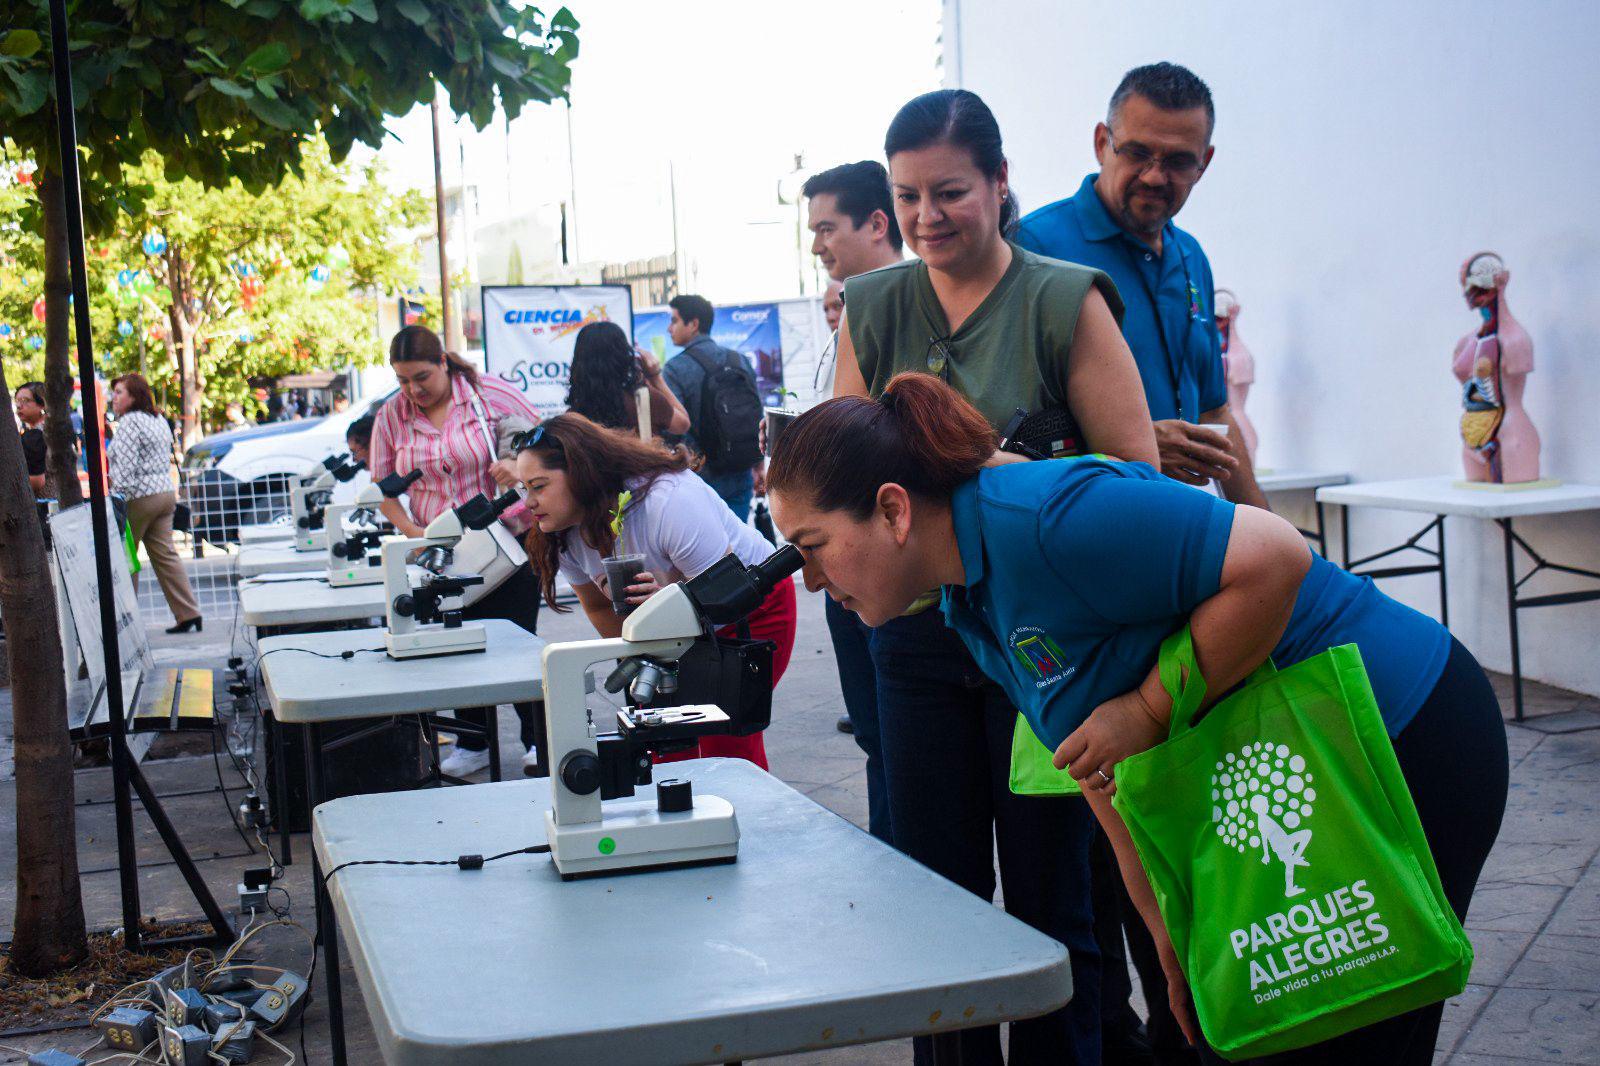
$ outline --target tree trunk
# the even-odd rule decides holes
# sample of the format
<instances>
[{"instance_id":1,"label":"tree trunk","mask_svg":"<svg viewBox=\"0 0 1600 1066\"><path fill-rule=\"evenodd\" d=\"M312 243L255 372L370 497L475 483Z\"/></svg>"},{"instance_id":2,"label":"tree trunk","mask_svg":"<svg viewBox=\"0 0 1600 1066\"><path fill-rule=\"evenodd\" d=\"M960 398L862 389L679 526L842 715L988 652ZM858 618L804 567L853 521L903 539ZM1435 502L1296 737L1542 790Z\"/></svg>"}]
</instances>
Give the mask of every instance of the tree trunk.
<instances>
[{"instance_id":1,"label":"tree trunk","mask_svg":"<svg viewBox=\"0 0 1600 1066\"><path fill-rule=\"evenodd\" d=\"M72 753L69 737L62 649L48 559L33 496L27 483L20 440L16 433L0 433L0 612L4 613L13 705L16 786L17 892L10 968L25 976L45 976L83 960L88 950L76 848ZM0 375L0 409L9 409L10 393Z\"/></svg>"},{"instance_id":2,"label":"tree trunk","mask_svg":"<svg viewBox=\"0 0 1600 1066\"><path fill-rule=\"evenodd\" d=\"M169 250L167 271L173 302L169 312L169 322L179 370L180 389L179 450L184 451L203 435L199 432L204 383L200 376L197 331L189 307L191 292L186 266L176 250Z\"/></svg>"},{"instance_id":3,"label":"tree trunk","mask_svg":"<svg viewBox=\"0 0 1600 1066\"><path fill-rule=\"evenodd\" d=\"M74 379L69 333L70 313L68 301L71 292L64 198L60 176L40 171L38 187L44 223L43 241L45 256L44 282L46 305L45 336L45 384L47 415L44 430L47 443L49 469L56 486L61 507L67 508L83 501L77 470L77 439L71 424L71 403Z\"/></svg>"}]
</instances>

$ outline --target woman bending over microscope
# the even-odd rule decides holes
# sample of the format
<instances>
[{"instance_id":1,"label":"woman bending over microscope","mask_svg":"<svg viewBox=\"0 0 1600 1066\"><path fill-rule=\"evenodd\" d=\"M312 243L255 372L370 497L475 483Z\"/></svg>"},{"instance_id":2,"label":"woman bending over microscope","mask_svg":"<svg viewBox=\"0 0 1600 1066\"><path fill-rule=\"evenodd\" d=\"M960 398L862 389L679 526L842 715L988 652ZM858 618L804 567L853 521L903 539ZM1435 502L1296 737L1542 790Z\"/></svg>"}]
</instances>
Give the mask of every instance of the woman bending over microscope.
<instances>
[{"instance_id":1,"label":"woman bending over microscope","mask_svg":"<svg viewBox=\"0 0 1600 1066\"><path fill-rule=\"evenodd\" d=\"M516 440L517 472L534 525L528 536L528 554L550 610L563 611L554 599L557 573L568 581L601 637L620 637L624 614L664 586L695 577L730 552L748 566L768 558L773 547L736 518L709 486L691 470L689 453L599 425L571 411L543 422ZM797 617L793 580L785 577L746 621L751 639L774 641L773 685L781 679L793 649ZM698 755L745 758L764 769L768 766L760 733L746 737L711 736L700 739ZM634 571L626 586L613 589L607 577L607 561L618 574ZM718 635L735 636L732 627Z\"/></svg>"}]
</instances>

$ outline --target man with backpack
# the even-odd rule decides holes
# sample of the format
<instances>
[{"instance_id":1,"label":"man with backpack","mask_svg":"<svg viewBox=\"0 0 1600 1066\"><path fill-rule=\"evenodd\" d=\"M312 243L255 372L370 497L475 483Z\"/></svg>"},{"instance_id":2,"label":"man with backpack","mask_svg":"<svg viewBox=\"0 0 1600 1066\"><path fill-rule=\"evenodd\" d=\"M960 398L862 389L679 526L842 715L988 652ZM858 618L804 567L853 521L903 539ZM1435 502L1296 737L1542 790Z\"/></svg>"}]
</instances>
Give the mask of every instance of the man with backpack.
<instances>
[{"instance_id":1,"label":"man with backpack","mask_svg":"<svg viewBox=\"0 0 1600 1066\"><path fill-rule=\"evenodd\" d=\"M754 494L764 491L764 475L758 437L763 408L753 369L741 353L718 345L709 337L715 313L711 303L699 295L679 295L670 301L669 338L684 349L665 364L662 376L691 417L691 428L685 442L705 458L698 472L741 521L747 520Z\"/></svg>"}]
</instances>

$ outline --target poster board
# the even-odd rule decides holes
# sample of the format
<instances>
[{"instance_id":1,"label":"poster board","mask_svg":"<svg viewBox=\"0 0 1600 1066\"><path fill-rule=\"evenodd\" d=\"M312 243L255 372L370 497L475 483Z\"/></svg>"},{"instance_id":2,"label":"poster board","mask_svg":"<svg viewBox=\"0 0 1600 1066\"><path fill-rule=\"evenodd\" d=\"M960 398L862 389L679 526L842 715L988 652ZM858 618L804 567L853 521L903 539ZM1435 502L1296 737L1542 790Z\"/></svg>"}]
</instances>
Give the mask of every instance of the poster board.
<instances>
[{"instance_id":1,"label":"poster board","mask_svg":"<svg viewBox=\"0 0 1600 1066\"><path fill-rule=\"evenodd\" d=\"M75 641L92 688L98 689L105 681L102 647L100 601L95 561L91 506L84 504L57 513L50 519L53 555L57 571L57 588L66 595L66 612L71 617L71 629L62 633L63 645ZM150 670L155 667L120 534L108 503L106 515L110 548L115 620L120 661L123 672Z\"/></svg>"},{"instance_id":2,"label":"poster board","mask_svg":"<svg viewBox=\"0 0 1600 1066\"><path fill-rule=\"evenodd\" d=\"M481 289L484 331L485 370L501 381L519 390L543 418L565 411L573 349L577 332L592 321L613 321L632 334L631 291L625 286L566 285L562 286L485 286Z\"/></svg>"}]
</instances>

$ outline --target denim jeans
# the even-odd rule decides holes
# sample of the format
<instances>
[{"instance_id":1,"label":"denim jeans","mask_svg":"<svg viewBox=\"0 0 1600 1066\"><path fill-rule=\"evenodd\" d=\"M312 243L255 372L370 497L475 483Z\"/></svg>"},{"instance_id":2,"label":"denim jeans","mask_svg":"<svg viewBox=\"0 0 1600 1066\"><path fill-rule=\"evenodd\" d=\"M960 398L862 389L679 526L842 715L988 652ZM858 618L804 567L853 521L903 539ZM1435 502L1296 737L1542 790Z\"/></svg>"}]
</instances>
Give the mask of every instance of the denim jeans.
<instances>
[{"instance_id":1,"label":"denim jeans","mask_svg":"<svg viewBox=\"0 0 1600 1066\"><path fill-rule=\"evenodd\" d=\"M1094 820L1086 802L1077 797L1029 797L1013 795L1008 788L1011 742L1017 711L998 686L984 677L960 640L936 608L890 622L872 631L871 652L877 672L879 719L895 847L987 901L994 897L996 845L1006 911L1068 947L1075 995L1067 1007L1040 1018L1011 1023L1010 1062L1015 1066L1100 1063L1100 954L1093 935L1088 863ZM963 1032L963 1063L984 1066L1002 1062L997 1026ZM917 1063L931 1062L930 1040L917 1039Z\"/></svg>"},{"instance_id":2,"label":"denim jeans","mask_svg":"<svg viewBox=\"0 0 1600 1066\"><path fill-rule=\"evenodd\" d=\"M843 608L824 592L825 614L835 654L846 711L853 728L854 741L866 756L866 775L869 811L869 832L886 843L893 843L880 733L875 670L870 651L871 628L866 626L855 613Z\"/></svg>"},{"instance_id":3,"label":"denim jeans","mask_svg":"<svg viewBox=\"0 0 1600 1066\"><path fill-rule=\"evenodd\" d=\"M753 498L753 476L751 470L742 470L729 473L714 473L701 470L700 475L725 502L742 523L748 520Z\"/></svg>"}]
</instances>

